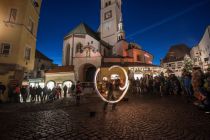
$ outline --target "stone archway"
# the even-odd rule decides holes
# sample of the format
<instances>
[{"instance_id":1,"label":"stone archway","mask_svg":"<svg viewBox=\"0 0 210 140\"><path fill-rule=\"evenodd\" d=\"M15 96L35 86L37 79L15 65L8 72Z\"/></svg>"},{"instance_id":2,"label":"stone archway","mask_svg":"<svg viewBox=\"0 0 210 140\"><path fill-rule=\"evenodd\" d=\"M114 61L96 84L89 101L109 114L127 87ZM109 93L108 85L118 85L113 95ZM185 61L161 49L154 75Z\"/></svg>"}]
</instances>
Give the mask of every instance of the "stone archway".
<instances>
[{"instance_id":1,"label":"stone archway","mask_svg":"<svg viewBox=\"0 0 210 140\"><path fill-rule=\"evenodd\" d=\"M86 63L88 64L85 64L81 66L80 65L79 71L78 75L79 73L79 80L83 82L93 82L94 80L95 73L97 68L92 64Z\"/></svg>"}]
</instances>

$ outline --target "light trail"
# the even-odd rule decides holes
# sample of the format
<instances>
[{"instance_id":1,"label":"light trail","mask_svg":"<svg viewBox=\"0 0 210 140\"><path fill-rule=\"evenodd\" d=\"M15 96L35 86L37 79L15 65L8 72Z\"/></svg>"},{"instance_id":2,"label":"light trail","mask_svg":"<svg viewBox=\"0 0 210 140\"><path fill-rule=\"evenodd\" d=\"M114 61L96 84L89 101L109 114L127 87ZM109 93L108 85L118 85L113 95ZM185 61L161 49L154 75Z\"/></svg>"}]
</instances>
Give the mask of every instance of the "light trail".
<instances>
[{"instance_id":1,"label":"light trail","mask_svg":"<svg viewBox=\"0 0 210 140\"><path fill-rule=\"evenodd\" d=\"M205 0L207 1L200 2L195 4L181 12L178 13L172 16L166 18L162 20L161 21L151 25L143 29L139 30L134 33L127 36L127 38L130 38L131 40L132 37L145 32L157 27L170 21L172 21L181 16L183 16L183 15L192 11L199 7L200 7L208 3L209 2L210 2L209 0Z\"/></svg>"}]
</instances>

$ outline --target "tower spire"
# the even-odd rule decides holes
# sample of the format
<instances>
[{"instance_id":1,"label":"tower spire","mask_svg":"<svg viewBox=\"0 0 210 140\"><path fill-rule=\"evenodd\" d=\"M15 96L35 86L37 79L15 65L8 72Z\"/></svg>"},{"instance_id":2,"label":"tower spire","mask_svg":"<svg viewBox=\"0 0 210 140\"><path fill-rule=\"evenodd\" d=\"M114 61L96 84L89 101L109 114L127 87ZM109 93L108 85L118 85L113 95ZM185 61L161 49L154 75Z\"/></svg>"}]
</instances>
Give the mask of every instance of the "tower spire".
<instances>
[{"instance_id":1,"label":"tower spire","mask_svg":"<svg viewBox=\"0 0 210 140\"><path fill-rule=\"evenodd\" d=\"M123 19L121 14L120 20L118 26L118 41L124 39L125 39L125 34L123 24Z\"/></svg>"}]
</instances>

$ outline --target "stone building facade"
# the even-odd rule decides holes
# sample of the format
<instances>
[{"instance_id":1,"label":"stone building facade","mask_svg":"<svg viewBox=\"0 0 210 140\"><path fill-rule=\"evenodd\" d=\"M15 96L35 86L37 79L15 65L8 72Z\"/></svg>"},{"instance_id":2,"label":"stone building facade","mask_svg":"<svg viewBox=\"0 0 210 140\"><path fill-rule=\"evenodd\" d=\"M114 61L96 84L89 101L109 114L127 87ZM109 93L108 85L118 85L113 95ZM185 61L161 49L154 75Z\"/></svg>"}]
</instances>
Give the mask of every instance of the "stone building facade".
<instances>
[{"instance_id":1,"label":"stone building facade","mask_svg":"<svg viewBox=\"0 0 210 140\"><path fill-rule=\"evenodd\" d=\"M149 67L149 66L153 67L152 63L153 59L153 55L148 52L143 50L141 46L135 43L129 42L126 39L125 33L123 25L122 10L121 8L122 2L121 0L101 0L101 15L100 19L101 21L98 32L92 30L89 26L84 23L79 24L78 26L71 31L64 37L63 54L63 66L69 66L74 65L75 79L84 82L89 82L93 81L94 75L97 68L102 67L109 65L119 65L123 66L127 65L139 67L143 66L144 67Z\"/></svg>"},{"instance_id":2,"label":"stone building facade","mask_svg":"<svg viewBox=\"0 0 210 140\"><path fill-rule=\"evenodd\" d=\"M175 45L171 47L163 60L161 60L161 66L168 71L168 73L174 74L179 77L183 74L182 73L184 66L185 59L190 59L190 50L191 50L187 45L183 44L177 44L179 45Z\"/></svg>"},{"instance_id":3,"label":"stone building facade","mask_svg":"<svg viewBox=\"0 0 210 140\"><path fill-rule=\"evenodd\" d=\"M210 27L209 25L206 29L204 34L201 40L198 45L198 49L200 52L200 58L202 63L202 67L204 71L208 71L207 70L210 65Z\"/></svg>"},{"instance_id":4,"label":"stone building facade","mask_svg":"<svg viewBox=\"0 0 210 140\"><path fill-rule=\"evenodd\" d=\"M7 85L11 80L16 80L20 82L24 79L24 74L29 73L33 70L34 66L35 56L36 44L37 32L40 10L42 0L1 0L0 3L0 80L3 84Z\"/></svg>"}]
</instances>

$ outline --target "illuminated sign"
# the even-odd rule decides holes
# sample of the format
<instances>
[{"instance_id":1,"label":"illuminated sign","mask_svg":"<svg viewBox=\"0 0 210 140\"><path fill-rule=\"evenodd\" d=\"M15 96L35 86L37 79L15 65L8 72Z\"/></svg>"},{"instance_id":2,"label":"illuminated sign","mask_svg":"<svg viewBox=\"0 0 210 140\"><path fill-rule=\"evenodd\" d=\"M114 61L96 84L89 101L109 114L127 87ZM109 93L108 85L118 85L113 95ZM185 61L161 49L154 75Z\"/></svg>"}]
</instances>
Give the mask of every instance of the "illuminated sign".
<instances>
[{"instance_id":1,"label":"illuminated sign","mask_svg":"<svg viewBox=\"0 0 210 140\"><path fill-rule=\"evenodd\" d=\"M128 67L128 70L132 73L138 73L151 72L156 72L160 73L162 71L160 67Z\"/></svg>"}]
</instances>

